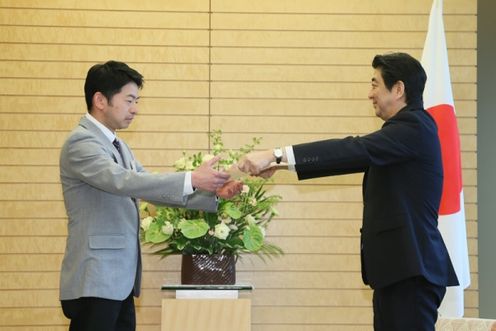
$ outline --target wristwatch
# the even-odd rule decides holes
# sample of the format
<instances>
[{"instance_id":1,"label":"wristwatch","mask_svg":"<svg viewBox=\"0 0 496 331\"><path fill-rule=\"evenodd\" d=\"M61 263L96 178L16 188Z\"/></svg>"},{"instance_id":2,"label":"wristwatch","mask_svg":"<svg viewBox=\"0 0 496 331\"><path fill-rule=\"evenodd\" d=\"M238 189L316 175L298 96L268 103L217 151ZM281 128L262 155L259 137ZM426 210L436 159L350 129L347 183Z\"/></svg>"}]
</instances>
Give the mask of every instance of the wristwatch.
<instances>
[{"instance_id":1,"label":"wristwatch","mask_svg":"<svg viewBox=\"0 0 496 331\"><path fill-rule=\"evenodd\" d=\"M273 150L273 154L276 160L276 163L279 164L281 163L283 155L282 149L280 148L276 148Z\"/></svg>"}]
</instances>

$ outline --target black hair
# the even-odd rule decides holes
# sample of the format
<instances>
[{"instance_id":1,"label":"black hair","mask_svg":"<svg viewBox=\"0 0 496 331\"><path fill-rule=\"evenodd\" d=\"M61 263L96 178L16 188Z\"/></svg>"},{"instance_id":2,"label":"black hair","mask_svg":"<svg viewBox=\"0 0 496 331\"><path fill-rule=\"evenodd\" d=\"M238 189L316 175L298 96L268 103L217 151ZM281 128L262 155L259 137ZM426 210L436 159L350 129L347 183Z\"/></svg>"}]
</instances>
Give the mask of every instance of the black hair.
<instances>
[{"instance_id":1,"label":"black hair","mask_svg":"<svg viewBox=\"0 0 496 331\"><path fill-rule=\"evenodd\" d=\"M373 69L379 69L385 84L390 92L395 83L402 81L405 87L406 103L411 104L415 103L418 104L423 105L423 99L422 97L426 82L427 76L420 62L407 53L398 53L400 52L381 55L376 55L372 62Z\"/></svg>"},{"instance_id":2,"label":"black hair","mask_svg":"<svg viewBox=\"0 0 496 331\"><path fill-rule=\"evenodd\" d=\"M93 97L96 92L102 93L110 103L113 96L121 91L122 87L128 83L133 82L137 84L138 88L142 88L144 83L143 76L138 72L122 62L114 61L109 61L102 64L97 64L91 67L88 71L84 87L85 96L88 112L90 112L93 105L92 102Z\"/></svg>"}]
</instances>

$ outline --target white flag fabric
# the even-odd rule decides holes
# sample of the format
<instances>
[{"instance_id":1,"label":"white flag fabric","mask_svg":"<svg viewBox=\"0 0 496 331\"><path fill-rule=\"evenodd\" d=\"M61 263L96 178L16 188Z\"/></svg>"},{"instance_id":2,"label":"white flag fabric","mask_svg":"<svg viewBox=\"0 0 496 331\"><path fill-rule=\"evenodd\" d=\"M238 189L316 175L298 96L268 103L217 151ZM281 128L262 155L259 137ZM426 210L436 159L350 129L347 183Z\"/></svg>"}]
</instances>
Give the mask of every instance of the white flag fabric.
<instances>
[{"instance_id":1,"label":"white flag fabric","mask_svg":"<svg viewBox=\"0 0 496 331\"><path fill-rule=\"evenodd\" d=\"M421 62L427 74L427 80L423 96L425 109L435 118L441 143L444 175L443 192L439 214L439 228L445 242L461 286L449 287L439 310L442 317L462 317L464 313L464 289L470 285L470 275L467 244L464 204L461 170L460 141L456 118L452 92L443 19L443 0L434 0L430 14L428 30L422 56Z\"/></svg>"}]
</instances>

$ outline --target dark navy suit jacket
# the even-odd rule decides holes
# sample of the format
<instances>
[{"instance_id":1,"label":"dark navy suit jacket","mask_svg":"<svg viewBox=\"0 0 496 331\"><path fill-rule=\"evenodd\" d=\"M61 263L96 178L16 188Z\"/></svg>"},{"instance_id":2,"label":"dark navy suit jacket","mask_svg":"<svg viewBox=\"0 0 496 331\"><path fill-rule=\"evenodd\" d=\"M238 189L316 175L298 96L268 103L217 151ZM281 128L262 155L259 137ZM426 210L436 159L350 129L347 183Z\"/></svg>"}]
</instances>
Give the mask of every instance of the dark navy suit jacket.
<instances>
[{"instance_id":1,"label":"dark navy suit jacket","mask_svg":"<svg viewBox=\"0 0 496 331\"><path fill-rule=\"evenodd\" d=\"M453 286L459 284L446 248L438 228L438 214L443 182L443 173L440 144L435 123L431 116L420 106L407 106L385 122L380 130L361 137L349 137L342 139L333 139L297 145L293 146L296 162L295 166L299 179L304 179L360 172L365 172L363 183L363 223L361 231L361 255L363 280L373 288L381 288L411 277L423 276L432 283L443 286Z\"/></svg>"}]
</instances>

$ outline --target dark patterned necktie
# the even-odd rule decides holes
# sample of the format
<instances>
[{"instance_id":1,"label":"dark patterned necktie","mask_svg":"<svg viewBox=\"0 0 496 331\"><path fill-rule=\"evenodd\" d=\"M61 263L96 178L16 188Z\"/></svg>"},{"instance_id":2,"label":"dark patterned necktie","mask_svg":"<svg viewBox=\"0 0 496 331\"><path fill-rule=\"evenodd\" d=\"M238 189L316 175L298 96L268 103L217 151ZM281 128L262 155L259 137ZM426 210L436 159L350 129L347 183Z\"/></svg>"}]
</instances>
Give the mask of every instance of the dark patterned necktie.
<instances>
[{"instance_id":1,"label":"dark patterned necktie","mask_svg":"<svg viewBox=\"0 0 496 331\"><path fill-rule=\"evenodd\" d=\"M118 151L122 158L122 154L120 142L119 142L116 137L112 143L114 146Z\"/></svg>"}]
</instances>

